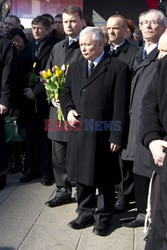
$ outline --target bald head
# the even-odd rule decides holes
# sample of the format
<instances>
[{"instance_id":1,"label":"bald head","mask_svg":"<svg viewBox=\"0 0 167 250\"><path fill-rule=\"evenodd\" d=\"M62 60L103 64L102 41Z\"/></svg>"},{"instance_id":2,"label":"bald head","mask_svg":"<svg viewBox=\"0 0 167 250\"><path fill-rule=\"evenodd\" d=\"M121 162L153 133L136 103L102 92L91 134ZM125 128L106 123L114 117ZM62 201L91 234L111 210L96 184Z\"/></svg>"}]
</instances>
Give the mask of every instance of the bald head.
<instances>
[{"instance_id":1,"label":"bald head","mask_svg":"<svg viewBox=\"0 0 167 250\"><path fill-rule=\"evenodd\" d=\"M159 52L158 59L160 59L164 57L167 53L167 31L165 31L161 36L159 40L158 48Z\"/></svg>"}]
</instances>

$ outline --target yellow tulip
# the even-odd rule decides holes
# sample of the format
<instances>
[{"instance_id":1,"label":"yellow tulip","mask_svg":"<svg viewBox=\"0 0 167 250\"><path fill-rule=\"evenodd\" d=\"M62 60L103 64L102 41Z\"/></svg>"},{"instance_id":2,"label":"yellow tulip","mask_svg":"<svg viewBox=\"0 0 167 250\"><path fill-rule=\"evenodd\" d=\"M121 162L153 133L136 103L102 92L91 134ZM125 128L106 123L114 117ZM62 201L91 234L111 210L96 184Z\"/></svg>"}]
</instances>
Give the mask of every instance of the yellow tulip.
<instances>
[{"instance_id":1,"label":"yellow tulip","mask_svg":"<svg viewBox=\"0 0 167 250\"><path fill-rule=\"evenodd\" d=\"M37 63L35 62L34 61L33 68L36 68Z\"/></svg>"},{"instance_id":2,"label":"yellow tulip","mask_svg":"<svg viewBox=\"0 0 167 250\"><path fill-rule=\"evenodd\" d=\"M60 68L56 65L54 66L56 70L60 70Z\"/></svg>"},{"instance_id":3,"label":"yellow tulip","mask_svg":"<svg viewBox=\"0 0 167 250\"><path fill-rule=\"evenodd\" d=\"M43 69L42 74L44 79L47 79L48 77L48 73L44 70Z\"/></svg>"},{"instance_id":4,"label":"yellow tulip","mask_svg":"<svg viewBox=\"0 0 167 250\"><path fill-rule=\"evenodd\" d=\"M52 73L50 69L47 70L48 77L51 77L52 75Z\"/></svg>"},{"instance_id":5,"label":"yellow tulip","mask_svg":"<svg viewBox=\"0 0 167 250\"><path fill-rule=\"evenodd\" d=\"M63 71L61 70L56 70L56 77L61 77L63 73Z\"/></svg>"}]
</instances>

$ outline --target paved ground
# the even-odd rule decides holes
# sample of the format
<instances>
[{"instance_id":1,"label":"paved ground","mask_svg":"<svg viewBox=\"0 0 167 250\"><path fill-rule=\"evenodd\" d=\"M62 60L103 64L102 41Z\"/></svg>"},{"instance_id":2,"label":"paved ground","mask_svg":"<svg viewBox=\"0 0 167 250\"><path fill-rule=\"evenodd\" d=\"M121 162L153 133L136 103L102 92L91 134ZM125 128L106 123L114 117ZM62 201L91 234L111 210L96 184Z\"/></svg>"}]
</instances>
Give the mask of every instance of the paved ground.
<instances>
[{"instance_id":1,"label":"paved ground","mask_svg":"<svg viewBox=\"0 0 167 250\"><path fill-rule=\"evenodd\" d=\"M0 191L0 250L13 250L17 249L22 250L144 250L145 241L143 240L145 236L143 233L143 228L133 229L121 227L119 225L119 218L122 216L132 216L132 211L127 214L114 216L110 235L105 237L96 236L92 232L92 227L82 230L73 230L67 226L68 222L76 217L75 211L76 207L76 203L74 202L70 204L55 208L50 208L45 206L45 202L52 197L55 191L55 185L48 187L42 186L37 180L28 184L19 184L18 180L21 174L17 174L15 175L9 175L7 185L4 190Z\"/></svg>"}]
</instances>

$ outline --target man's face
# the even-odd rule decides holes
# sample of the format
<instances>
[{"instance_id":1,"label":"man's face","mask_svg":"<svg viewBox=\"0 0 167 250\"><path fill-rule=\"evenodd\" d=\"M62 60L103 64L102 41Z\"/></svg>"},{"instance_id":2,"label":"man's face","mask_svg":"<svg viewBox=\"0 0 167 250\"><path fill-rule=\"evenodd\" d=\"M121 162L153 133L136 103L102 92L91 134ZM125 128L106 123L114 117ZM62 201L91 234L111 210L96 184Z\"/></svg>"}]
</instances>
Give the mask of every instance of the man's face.
<instances>
[{"instance_id":1,"label":"man's face","mask_svg":"<svg viewBox=\"0 0 167 250\"><path fill-rule=\"evenodd\" d=\"M46 29L44 25L40 23L36 24L32 24L32 33L35 40L39 41L43 39L50 33L50 29Z\"/></svg>"},{"instance_id":2,"label":"man's face","mask_svg":"<svg viewBox=\"0 0 167 250\"><path fill-rule=\"evenodd\" d=\"M55 28L58 32L63 33L64 31L62 18L59 17L55 17L54 20L54 30Z\"/></svg>"},{"instance_id":3,"label":"man's face","mask_svg":"<svg viewBox=\"0 0 167 250\"><path fill-rule=\"evenodd\" d=\"M112 43L114 45L118 45L124 41L126 34L127 29L123 24L121 18L117 17L112 17L108 19L107 24L107 29L110 43Z\"/></svg>"},{"instance_id":4,"label":"man's face","mask_svg":"<svg viewBox=\"0 0 167 250\"><path fill-rule=\"evenodd\" d=\"M8 30L12 29L10 28L16 28L14 27L19 28L17 23L15 19L16 18L10 17L6 17L4 22L3 31L5 34L9 31Z\"/></svg>"},{"instance_id":5,"label":"man's face","mask_svg":"<svg viewBox=\"0 0 167 250\"><path fill-rule=\"evenodd\" d=\"M93 40L92 37L92 33L88 33L87 35L83 36L81 36L79 41L80 45L80 48L83 55L85 59L92 61L99 57L102 53L104 48L104 43L101 41Z\"/></svg>"},{"instance_id":6,"label":"man's face","mask_svg":"<svg viewBox=\"0 0 167 250\"><path fill-rule=\"evenodd\" d=\"M165 32L160 38L159 40L158 49L159 50L158 59L160 59L164 57L167 53L167 32Z\"/></svg>"},{"instance_id":7,"label":"man's face","mask_svg":"<svg viewBox=\"0 0 167 250\"><path fill-rule=\"evenodd\" d=\"M160 16L155 13L149 13L145 15L140 24L141 31L143 36L143 39L147 42L157 43L160 37L165 30L165 28L162 24L160 20Z\"/></svg>"},{"instance_id":8,"label":"man's face","mask_svg":"<svg viewBox=\"0 0 167 250\"><path fill-rule=\"evenodd\" d=\"M69 14L63 13L62 17L63 19L63 25L65 34L73 38L74 38L79 35L79 34L81 31L83 27L83 20L79 17L78 13Z\"/></svg>"}]
</instances>

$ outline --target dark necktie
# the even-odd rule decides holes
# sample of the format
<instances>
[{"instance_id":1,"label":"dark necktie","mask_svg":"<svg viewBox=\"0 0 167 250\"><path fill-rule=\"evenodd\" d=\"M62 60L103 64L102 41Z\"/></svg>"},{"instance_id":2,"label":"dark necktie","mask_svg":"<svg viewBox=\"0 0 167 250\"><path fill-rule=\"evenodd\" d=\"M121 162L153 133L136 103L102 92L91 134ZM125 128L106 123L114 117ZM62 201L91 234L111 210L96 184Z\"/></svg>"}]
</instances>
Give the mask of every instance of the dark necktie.
<instances>
[{"instance_id":1,"label":"dark necktie","mask_svg":"<svg viewBox=\"0 0 167 250\"><path fill-rule=\"evenodd\" d=\"M95 67L95 64L92 62L94 61L92 61L89 66L89 76L91 74Z\"/></svg>"},{"instance_id":2,"label":"dark necktie","mask_svg":"<svg viewBox=\"0 0 167 250\"><path fill-rule=\"evenodd\" d=\"M143 52L143 59L144 61L147 57L147 51L145 49Z\"/></svg>"}]
</instances>

